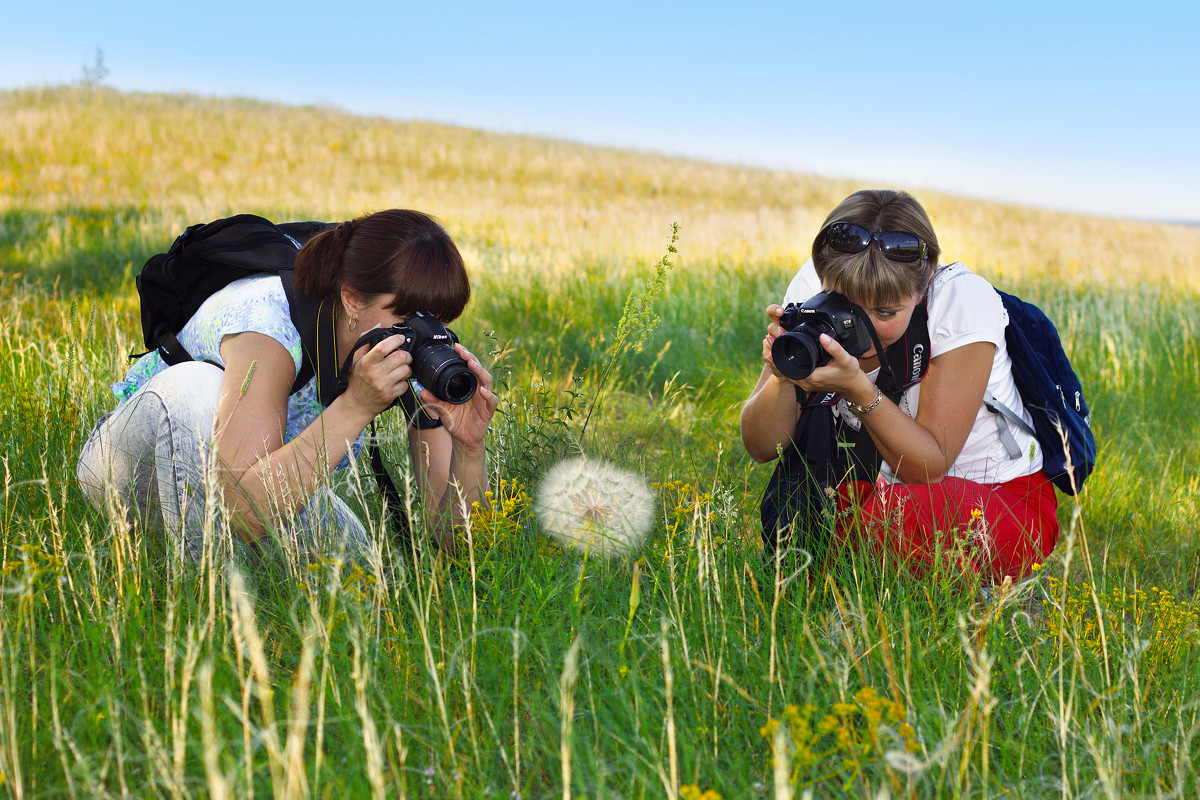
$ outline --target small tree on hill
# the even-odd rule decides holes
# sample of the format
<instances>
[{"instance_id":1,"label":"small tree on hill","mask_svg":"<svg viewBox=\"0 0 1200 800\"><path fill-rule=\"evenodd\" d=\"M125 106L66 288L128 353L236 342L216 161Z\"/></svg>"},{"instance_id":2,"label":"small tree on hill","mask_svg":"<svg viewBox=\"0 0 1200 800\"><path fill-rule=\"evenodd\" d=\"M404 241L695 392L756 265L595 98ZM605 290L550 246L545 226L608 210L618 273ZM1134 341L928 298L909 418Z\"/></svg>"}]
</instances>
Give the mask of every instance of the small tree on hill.
<instances>
[{"instance_id":1,"label":"small tree on hill","mask_svg":"<svg viewBox=\"0 0 1200 800\"><path fill-rule=\"evenodd\" d=\"M96 86L101 85L103 81L108 75L109 71L104 64L104 55L102 49L97 47L95 51L93 63L89 65L85 63L82 68L82 74L80 80L81 85L86 86Z\"/></svg>"}]
</instances>

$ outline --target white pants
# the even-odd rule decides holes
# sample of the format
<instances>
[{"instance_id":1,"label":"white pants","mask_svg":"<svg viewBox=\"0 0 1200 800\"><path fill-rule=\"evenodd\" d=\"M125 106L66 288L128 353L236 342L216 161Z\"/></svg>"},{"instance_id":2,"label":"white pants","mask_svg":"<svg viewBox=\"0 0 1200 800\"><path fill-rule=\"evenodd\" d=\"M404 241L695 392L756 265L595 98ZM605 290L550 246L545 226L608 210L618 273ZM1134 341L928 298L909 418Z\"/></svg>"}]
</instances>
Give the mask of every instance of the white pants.
<instances>
[{"instance_id":1,"label":"white pants","mask_svg":"<svg viewBox=\"0 0 1200 800\"><path fill-rule=\"evenodd\" d=\"M128 513L157 528L160 524L178 552L199 565L206 546L223 545L227 542L206 541L206 536L227 536L218 504L209 502L207 487L215 485L207 471L213 427L223 376L221 368L202 362L186 362L157 373L131 398L98 420L78 459L77 475L82 492L97 509L105 510L110 493ZM341 499L325 486L291 520L283 521L275 535L286 554L305 559L346 555L356 559L366 558L370 541L361 522ZM247 549L238 539L228 543L244 555ZM218 546L215 552L228 552L228 547Z\"/></svg>"}]
</instances>

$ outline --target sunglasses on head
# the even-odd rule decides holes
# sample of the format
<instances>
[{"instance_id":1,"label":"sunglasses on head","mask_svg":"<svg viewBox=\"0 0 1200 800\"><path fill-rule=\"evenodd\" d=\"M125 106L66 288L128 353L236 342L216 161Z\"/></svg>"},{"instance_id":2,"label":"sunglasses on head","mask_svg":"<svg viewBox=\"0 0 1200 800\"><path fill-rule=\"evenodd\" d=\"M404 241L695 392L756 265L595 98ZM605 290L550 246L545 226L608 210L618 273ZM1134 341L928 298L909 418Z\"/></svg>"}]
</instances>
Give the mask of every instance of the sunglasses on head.
<instances>
[{"instance_id":1,"label":"sunglasses on head","mask_svg":"<svg viewBox=\"0 0 1200 800\"><path fill-rule=\"evenodd\" d=\"M872 241L877 242L883 255L890 260L898 262L913 262L928 255L927 245L918 237L912 234L903 232L877 232L849 222L834 222L828 229L827 242L830 247L839 252L851 254L860 252L869 247Z\"/></svg>"}]
</instances>

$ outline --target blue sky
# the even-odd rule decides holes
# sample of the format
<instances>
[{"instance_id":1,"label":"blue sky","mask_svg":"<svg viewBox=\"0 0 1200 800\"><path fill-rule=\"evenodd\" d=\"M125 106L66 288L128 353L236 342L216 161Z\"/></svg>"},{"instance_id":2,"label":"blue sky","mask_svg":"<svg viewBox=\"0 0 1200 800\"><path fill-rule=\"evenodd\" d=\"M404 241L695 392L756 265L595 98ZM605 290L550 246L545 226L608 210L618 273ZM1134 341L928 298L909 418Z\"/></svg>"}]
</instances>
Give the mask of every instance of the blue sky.
<instances>
[{"instance_id":1,"label":"blue sky","mask_svg":"<svg viewBox=\"0 0 1200 800\"><path fill-rule=\"evenodd\" d=\"M104 83L119 89L244 96L302 104L329 104L355 112L407 119L424 119L865 180L914 190L933 188L1044 207L1141 218L1200 221L1200 6L1194 3L1026 2L740 2L407 2L119 2L108 4L46 0L6 5L0 16L0 88L75 82L100 47L109 74Z\"/></svg>"}]
</instances>

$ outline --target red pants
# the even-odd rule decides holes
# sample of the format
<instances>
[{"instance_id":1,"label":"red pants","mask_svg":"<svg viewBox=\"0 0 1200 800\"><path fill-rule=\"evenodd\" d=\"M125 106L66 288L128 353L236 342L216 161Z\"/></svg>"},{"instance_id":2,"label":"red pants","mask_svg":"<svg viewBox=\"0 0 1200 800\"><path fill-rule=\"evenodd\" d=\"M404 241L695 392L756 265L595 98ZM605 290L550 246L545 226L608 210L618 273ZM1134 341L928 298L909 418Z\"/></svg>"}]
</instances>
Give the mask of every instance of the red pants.
<instances>
[{"instance_id":1,"label":"red pants","mask_svg":"<svg viewBox=\"0 0 1200 800\"><path fill-rule=\"evenodd\" d=\"M841 484L839 500L839 538L869 542L920 572L940 558L944 564L957 564L1000 580L1006 575L1021 578L1033 563L1042 561L1054 550L1059 530L1056 516L1057 500L1054 489L1042 471L1034 475L999 484L987 485L950 477L932 485L853 482Z\"/></svg>"}]
</instances>

